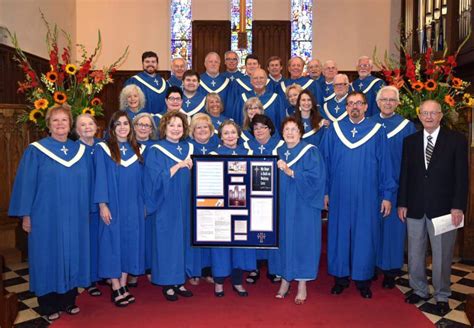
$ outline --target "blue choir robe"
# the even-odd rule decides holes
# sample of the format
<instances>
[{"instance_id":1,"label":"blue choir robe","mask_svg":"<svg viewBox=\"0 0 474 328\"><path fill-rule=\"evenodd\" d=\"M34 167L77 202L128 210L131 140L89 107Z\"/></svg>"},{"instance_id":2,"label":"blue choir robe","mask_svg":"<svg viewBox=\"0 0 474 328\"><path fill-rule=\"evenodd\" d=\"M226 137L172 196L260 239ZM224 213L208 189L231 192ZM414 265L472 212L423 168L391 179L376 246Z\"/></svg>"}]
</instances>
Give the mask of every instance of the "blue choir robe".
<instances>
[{"instance_id":1,"label":"blue choir robe","mask_svg":"<svg viewBox=\"0 0 474 328\"><path fill-rule=\"evenodd\" d=\"M256 254L255 249L225 248L210 248L211 252L211 263L212 273L214 277L228 277L231 273L232 269L240 269L248 271L256 270ZM217 149L210 153L212 155L251 155L254 153L242 145L238 145L235 149L232 149L220 144Z\"/></svg>"},{"instance_id":2,"label":"blue choir robe","mask_svg":"<svg viewBox=\"0 0 474 328\"><path fill-rule=\"evenodd\" d=\"M267 90L261 95L257 95L252 89L252 91L240 94L240 96L235 101L233 118L237 124L242 125L244 119L243 108L245 103L249 98L253 97L257 97L261 102L263 106L264 112L263 114L267 116L271 119L274 124L275 128L278 130L285 115L285 108L284 99L278 94Z\"/></svg>"},{"instance_id":3,"label":"blue choir robe","mask_svg":"<svg viewBox=\"0 0 474 328\"><path fill-rule=\"evenodd\" d=\"M301 86L303 90L307 89L312 92L316 102L321 105L322 101L322 97L320 89L318 83L311 79L307 76L303 76L297 79L288 79L282 80L279 84L278 92L285 100L286 98L286 88L293 84L297 84ZM290 105L287 100L286 100L286 106Z\"/></svg>"},{"instance_id":4,"label":"blue choir robe","mask_svg":"<svg viewBox=\"0 0 474 328\"><path fill-rule=\"evenodd\" d=\"M389 216L382 219L382 235L380 248L377 262L377 266L383 270L401 269L404 263L404 255L406 231L406 224L399 219L397 213L397 196L391 199L392 204L392 210ZM398 184L401 164L403 142L404 138L417 131L413 123L397 114L395 114L389 118L382 118L380 114L377 114L370 119L382 125L387 133L388 143L393 170L393 178Z\"/></svg>"},{"instance_id":5,"label":"blue choir robe","mask_svg":"<svg viewBox=\"0 0 474 328\"><path fill-rule=\"evenodd\" d=\"M294 106L290 105L288 105L285 110L285 113L286 117L293 116L294 116L296 110Z\"/></svg>"},{"instance_id":6,"label":"blue choir robe","mask_svg":"<svg viewBox=\"0 0 474 328\"><path fill-rule=\"evenodd\" d=\"M229 118L221 114L222 115L216 116L209 115L213 124L215 130L214 132L217 136L218 130L220 126L224 121L229 120Z\"/></svg>"},{"instance_id":7,"label":"blue choir robe","mask_svg":"<svg viewBox=\"0 0 474 328\"><path fill-rule=\"evenodd\" d=\"M366 117L371 117L375 115L380 112L380 111L376 102L376 96L378 92L385 84L383 80L370 75L363 79L359 78L353 81L351 85L352 89L355 91L364 93L367 99L368 109L367 107Z\"/></svg>"},{"instance_id":8,"label":"blue choir robe","mask_svg":"<svg viewBox=\"0 0 474 328\"><path fill-rule=\"evenodd\" d=\"M320 102L320 106L321 105L326 102L335 97L334 88L333 82L327 82L324 80L317 85L319 85L319 89L322 97L322 102Z\"/></svg>"},{"instance_id":9,"label":"blue choir robe","mask_svg":"<svg viewBox=\"0 0 474 328\"><path fill-rule=\"evenodd\" d=\"M246 75L242 75L244 76L234 79L232 83L233 93L233 98L234 100L238 98L242 93L250 92L254 89L251 83L250 76Z\"/></svg>"},{"instance_id":10,"label":"blue choir robe","mask_svg":"<svg viewBox=\"0 0 474 328\"><path fill-rule=\"evenodd\" d=\"M166 109L165 98L167 87L166 81L159 74L155 74L155 76L151 76L145 72L141 72L128 79L125 83L125 85L135 84L142 90L145 95L146 101L145 107L142 109L144 112L155 113L163 113Z\"/></svg>"},{"instance_id":11,"label":"blue choir robe","mask_svg":"<svg viewBox=\"0 0 474 328\"><path fill-rule=\"evenodd\" d=\"M91 281L92 283L96 282L100 280L98 273L98 267L99 259L98 261L99 235L99 226L100 218L98 205L93 202L94 189L95 177L95 166L93 156L95 149L95 145L101 140L94 137L94 144L91 146L82 142L81 140L77 140L77 142L83 145L86 149L85 155L88 161L90 197L90 204L91 204L89 220L90 253L90 263Z\"/></svg>"},{"instance_id":12,"label":"blue choir robe","mask_svg":"<svg viewBox=\"0 0 474 328\"><path fill-rule=\"evenodd\" d=\"M166 82L168 86L168 87L175 86L180 87L178 88L183 88L183 81L175 76L176 75L171 75L169 79Z\"/></svg>"},{"instance_id":13,"label":"blue choir robe","mask_svg":"<svg viewBox=\"0 0 474 328\"><path fill-rule=\"evenodd\" d=\"M190 170L186 168L181 168L171 178L170 173L171 167L191 156L194 151L193 145L185 141L174 143L165 139L152 146L145 162L145 177L144 182L147 212L153 215L152 276L152 282L159 285L175 285L184 284L186 276L192 277L201 276L202 262L200 249L191 247L190 216Z\"/></svg>"},{"instance_id":14,"label":"blue choir robe","mask_svg":"<svg viewBox=\"0 0 474 328\"><path fill-rule=\"evenodd\" d=\"M348 93L340 99L337 99L337 97L333 97L324 103L322 107L320 108L320 112L323 118L332 122L337 121L344 119L348 115L346 111L346 100Z\"/></svg>"},{"instance_id":15,"label":"blue choir robe","mask_svg":"<svg viewBox=\"0 0 474 328\"><path fill-rule=\"evenodd\" d=\"M215 93L219 94L224 105L225 111L224 115L228 116L227 109L231 109L233 102L232 85L231 81L222 74L220 74L214 78L208 75L206 71L200 75L200 85L198 91L205 95L209 93Z\"/></svg>"},{"instance_id":16,"label":"blue choir robe","mask_svg":"<svg viewBox=\"0 0 474 328\"><path fill-rule=\"evenodd\" d=\"M240 136L239 141L238 140L239 145L243 145L247 144L252 140L254 140L254 137L249 130L242 130L242 132Z\"/></svg>"},{"instance_id":17,"label":"blue choir robe","mask_svg":"<svg viewBox=\"0 0 474 328\"><path fill-rule=\"evenodd\" d=\"M325 79L323 74L322 74L317 78L315 79L313 78L314 81L318 83L318 85L323 85L321 84L325 82Z\"/></svg>"},{"instance_id":18,"label":"blue choir robe","mask_svg":"<svg viewBox=\"0 0 474 328\"><path fill-rule=\"evenodd\" d=\"M293 178L280 171L279 176L280 185L279 196L280 227L279 234L279 250L269 250L269 271L273 274L279 275L288 281L296 279L312 280L317 278L321 247L321 211L323 207L326 175L325 165L318 148L301 140L296 146L290 149L285 144L277 150L280 159L284 160L295 173Z\"/></svg>"},{"instance_id":19,"label":"blue choir robe","mask_svg":"<svg viewBox=\"0 0 474 328\"><path fill-rule=\"evenodd\" d=\"M207 155L211 152L215 150L218 146L220 142L219 138L214 134L208 141L207 143L201 143L192 138L188 138L188 142L192 143L194 147L194 154L197 155Z\"/></svg>"},{"instance_id":20,"label":"blue choir robe","mask_svg":"<svg viewBox=\"0 0 474 328\"><path fill-rule=\"evenodd\" d=\"M304 128L305 133L302 135L301 139L307 143L310 144L314 145L319 147L324 135L326 129L323 125L317 129L316 128L312 128L310 118L307 119L303 118L302 120Z\"/></svg>"},{"instance_id":21,"label":"blue choir robe","mask_svg":"<svg viewBox=\"0 0 474 328\"><path fill-rule=\"evenodd\" d=\"M244 74L238 70L234 71L236 72L232 72L226 71L222 73L225 77L227 77L232 83L236 78L240 78L244 76Z\"/></svg>"},{"instance_id":22,"label":"blue choir robe","mask_svg":"<svg viewBox=\"0 0 474 328\"><path fill-rule=\"evenodd\" d=\"M187 117L191 117L198 113L205 113L206 96L200 92L196 92L191 98L186 97L186 95L183 95L183 103L182 108L184 112L189 116Z\"/></svg>"},{"instance_id":23,"label":"blue choir robe","mask_svg":"<svg viewBox=\"0 0 474 328\"><path fill-rule=\"evenodd\" d=\"M119 143L121 161L119 165L111 158L110 150L105 142L101 142L96 145L94 154L96 173L94 193L94 203L106 203L111 213L112 220L108 226L100 219L99 226L99 276L103 278L120 278L122 272L139 275L144 273L145 253L144 249L145 245L145 211L143 191L143 165L139 160L128 142ZM140 147L142 153L145 147Z\"/></svg>"},{"instance_id":24,"label":"blue choir robe","mask_svg":"<svg viewBox=\"0 0 474 328\"><path fill-rule=\"evenodd\" d=\"M42 296L52 292L63 294L76 287L89 286L91 282L90 267L89 217L91 207L90 196L88 160L85 146L70 140L63 142L47 137L29 145L22 156L17 172L10 200L8 215L17 217L30 216L31 220L31 231L28 235L30 290L38 296Z\"/></svg>"},{"instance_id":25,"label":"blue choir robe","mask_svg":"<svg viewBox=\"0 0 474 328\"><path fill-rule=\"evenodd\" d=\"M337 277L352 276L352 280L367 280L373 277L381 234L382 221L380 217L380 209L382 200L391 200L395 195L397 186L393 176L387 137L383 127L369 119L364 119L358 124L353 123L348 119L334 122L327 130L321 146L327 168L327 193L329 197L328 242L328 273Z\"/></svg>"},{"instance_id":26,"label":"blue choir robe","mask_svg":"<svg viewBox=\"0 0 474 328\"><path fill-rule=\"evenodd\" d=\"M144 229L145 229L144 235L145 241L145 269L147 270L151 269L152 251L152 244L153 216L148 213L146 213L145 221L145 225ZM158 142L155 140L149 139L143 142L142 141L138 141L140 145L144 148L142 155L145 161L150 150L152 145L156 144Z\"/></svg>"}]
</instances>

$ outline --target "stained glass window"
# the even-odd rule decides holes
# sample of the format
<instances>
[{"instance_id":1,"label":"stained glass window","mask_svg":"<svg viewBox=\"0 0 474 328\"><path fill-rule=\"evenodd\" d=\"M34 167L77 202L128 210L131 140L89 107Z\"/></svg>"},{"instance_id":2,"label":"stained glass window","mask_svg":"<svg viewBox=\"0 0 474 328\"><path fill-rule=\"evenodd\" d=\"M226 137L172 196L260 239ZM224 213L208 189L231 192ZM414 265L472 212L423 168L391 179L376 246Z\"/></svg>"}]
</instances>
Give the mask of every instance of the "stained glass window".
<instances>
[{"instance_id":1,"label":"stained glass window","mask_svg":"<svg viewBox=\"0 0 474 328\"><path fill-rule=\"evenodd\" d=\"M184 58L187 62L189 67L191 67L191 61L192 49L191 45L192 27L191 22L192 18L191 13L191 0L171 0L171 4L170 8L171 14L171 20L170 24L171 28L171 57L174 58L179 57Z\"/></svg>"},{"instance_id":2,"label":"stained glass window","mask_svg":"<svg viewBox=\"0 0 474 328\"><path fill-rule=\"evenodd\" d=\"M239 69L243 70L245 59L248 54L252 52L252 17L253 7L252 0L246 0L246 21L247 43L247 49L238 49L238 34L240 26L240 0L231 0L231 49L237 53L239 57Z\"/></svg>"},{"instance_id":3,"label":"stained glass window","mask_svg":"<svg viewBox=\"0 0 474 328\"><path fill-rule=\"evenodd\" d=\"M299 56L307 62L312 55L312 9L313 5L312 0L291 0L291 56Z\"/></svg>"}]
</instances>

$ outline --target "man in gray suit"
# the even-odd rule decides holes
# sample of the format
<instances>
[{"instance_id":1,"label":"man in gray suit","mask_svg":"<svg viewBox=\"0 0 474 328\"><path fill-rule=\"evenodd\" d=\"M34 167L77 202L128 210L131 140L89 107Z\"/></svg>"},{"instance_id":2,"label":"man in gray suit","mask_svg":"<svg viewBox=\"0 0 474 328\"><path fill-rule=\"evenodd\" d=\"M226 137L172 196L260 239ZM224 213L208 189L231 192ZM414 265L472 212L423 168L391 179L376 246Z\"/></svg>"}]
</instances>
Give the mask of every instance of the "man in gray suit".
<instances>
[{"instance_id":1,"label":"man in gray suit","mask_svg":"<svg viewBox=\"0 0 474 328\"><path fill-rule=\"evenodd\" d=\"M440 104L434 100L427 100L421 104L419 117L424 129L405 138L403 146L403 150L398 199L398 215L401 220L407 222L408 242L408 265L410 286L414 292L406 298L406 302L412 304L429 299L429 294L425 261L427 242L429 237L432 253L432 261L433 283L437 314L443 316L450 311L448 301L451 294L450 285L451 266L456 235L456 229L434 236L434 227L431 219L450 213L453 226L460 226L467 205L468 187L468 174L467 141L463 135L440 126L443 115Z\"/></svg>"}]
</instances>

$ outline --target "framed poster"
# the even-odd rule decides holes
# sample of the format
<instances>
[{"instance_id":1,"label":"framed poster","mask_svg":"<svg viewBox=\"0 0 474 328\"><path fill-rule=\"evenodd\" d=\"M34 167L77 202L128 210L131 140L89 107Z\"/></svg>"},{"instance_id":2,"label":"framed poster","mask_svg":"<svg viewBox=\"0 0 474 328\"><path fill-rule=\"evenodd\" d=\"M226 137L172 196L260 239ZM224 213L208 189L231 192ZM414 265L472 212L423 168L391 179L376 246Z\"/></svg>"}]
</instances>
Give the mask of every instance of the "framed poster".
<instances>
[{"instance_id":1,"label":"framed poster","mask_svg":"<svg viewBox=\"0 0 474 328\"><path fill-rule=\"evenodd\" d=\"M192 211L191 238L193 246L212 247L278 248L278 185L277 156L267 156L193 155L191 211Z\"/></svg>"}]
</instances>

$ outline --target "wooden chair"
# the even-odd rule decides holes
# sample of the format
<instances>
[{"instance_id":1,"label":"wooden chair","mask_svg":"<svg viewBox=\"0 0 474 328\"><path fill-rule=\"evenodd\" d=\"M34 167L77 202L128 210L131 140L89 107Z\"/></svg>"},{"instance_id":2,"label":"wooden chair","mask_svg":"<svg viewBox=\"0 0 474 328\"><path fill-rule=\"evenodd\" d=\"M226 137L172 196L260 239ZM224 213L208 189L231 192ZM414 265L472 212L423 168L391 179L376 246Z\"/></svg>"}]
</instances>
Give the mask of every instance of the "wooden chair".
<instances>
[{"instance_id":1,"label":"wooden chair","mask_svg":"<svg viewBox=\"0 0 474 328\"><path fill-rule=\"evenodd\" d=\"M5 290L3 286L3 276L4 275L0 274L0 327L4 328L8 328L12 327L18 313L18 301L16 293L11 293ZM0 273L3 272L4 264L4 258L0 254Z\"/></svg>"}]
</instances>

